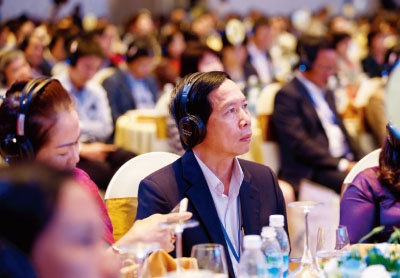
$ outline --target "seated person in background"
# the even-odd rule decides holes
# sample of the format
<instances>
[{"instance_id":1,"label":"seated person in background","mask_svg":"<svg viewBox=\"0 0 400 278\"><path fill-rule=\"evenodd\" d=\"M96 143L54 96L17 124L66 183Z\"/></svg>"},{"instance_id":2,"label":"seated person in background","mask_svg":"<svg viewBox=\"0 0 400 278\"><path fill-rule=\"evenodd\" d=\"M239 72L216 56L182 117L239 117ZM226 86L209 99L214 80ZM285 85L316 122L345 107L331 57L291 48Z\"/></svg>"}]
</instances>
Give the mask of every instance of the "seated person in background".
<instances>
[{"instance_id":1,"label":"seated person in background","mask_svg":"<svg viewBox=\"0 0 400 278\"><path fill-rule=\"evenodd\" d=\"M79 125L81 132L79 140L81 144L80 147L80 161L77 166L86 171L98 186L102 189L106 189L113 175L126 161L135 156L135 154L121 149L117 149L114 145L106 144L113 131L113 124L109 105L106 93L102 86L91 80L99 68L102 62L102 52L100 46L93 40L89 37L74 40L71 44L71 53L69 57L70 64L67 70L60 75L56 77L73 98L76 104L76 108L79 118Z\"/></svg>"},{"instance_id":2,"label":"seated person in background","mask_svg":"<svg viewBox=\"0 0 400 278\"><path fill-rule=\"evenodd\" d=\"M342 183L347 173L352 167L359 151L357 147L350 138L336 109L332 92L327 89L328 78L333 74L336 66L336 52L328 42L322 38L306 37L299 42L298 49L300 60L299 70L293 79L288 83L276 94L272 121L280 148L281 160L280 178L287 181L293 185L298 194L301 179L308 179L332 189L340 194Z\"/></svg>"},{"instance_id":3,"label":"seated person in background","mask_svg":"<svg viewBox=\"0 0 400 278\"><path fill-rule=\"evenodd\" d=\"M12 166L22 162L38 162L45 163L60 169L68 169L72 171L76 179L82 187L94 197L101 211L103 219L104 241L110 245L114 244L118 246L136 241L159 242L161 246L167 250L174 250L171 241L172 232L160 226L159 223L166 221L170 218L182 217L174 215L154 215L144 221L138 222L116 243L112 234L113 228L109 217L96 185L83 170L76 167L79 157L79 148L78 143L80 132L78 117L73 101L68 93L56 79L35 79L29 83L25 82L15 83L9 90L4 101L0 107L0 153L3 159ZM188 218L186 214L182 218ZM25 103L21 107L20 103Z\"/></svg>"},{"instance_id":4,"label":"seated person in background","mask_svg":"<svg viewBox=\"0 0 400 278\"><path fill-rule=\"evenodd\" d=\"M0 214L2 218L0 229L0 277L38 277L42 278L65 277L85 278L90 277L119 277L119 263L117 257L107 253L102 240L103 236L103 224L98 210L93 199L80 187L70 174L45 167L32 166L4 168L0 169Z\"/></svg>"},{"instance_id":5,"label":"seated person in background","mask_svg":"<svg viewBox=\"0 0 400 278\"><path fill-rule=\"evenodd\" d=\"M385 226L385 229L379 234L367 240L370 242L384 242L388 240L393 230L393 226L400 228L400 204L399 200L400 194L400 179L399 175L400 163L400 130L389 124L387 126L388 136L382 148L379 159L379 166L366 169L356 176L356 177L344 192L341 200L340 211L340 224L346 226L349 234L350 243L356 243L374 228L378 226Z\"/></svg>"},{"instance_id":6,"label":"seated person in background","mask_svg":"<svg viewBox=\"0 0 400 278\"><path fill-rule=\"evenodd\" d=\"M129 46L126 54L127 66L127 70L116 69L112 75L104 80L102 85L106 91L111 110L112 118L115 123L119 117L129 110L135 109L154 108L159 92L158 86L156 81L151 74L154 67L154 46L150 39L143 38L134 41Z\"/></svg>"},{"instance_id":7,"label":"seated person in background","mask_svg":"<svg viewBox=\"0 0 400 278\"><path fill-rule=\"evenodd\" d=\"M188 211L193 212L193 218L201 224L197 227L183 232L183 256L189 256L193 245L203 243L217 243L223 245L226 251L229 273L230 277L237 276L237 271L243 234L260 234L262 227L268 224L270 214L279 214L286 215L284 198L272 171L266 166L237 158L237 156L248 152L252 132L250 116L245 97L236 84L223 72L208 72L191 74L178 83L173 92L170 110L176 121L184 148L186 152L180 159L145 178L139 185L137 219L142 219L154 213L168 213L186 196L189 200Z\"/></svg>"},{"instance_id":8,"label":"seated person in background","mask_svg":"<svg viewBox=\"0 0 400 278\"><path fill-rule=\"evenodd\" d=\"M272 27L268 18L264 16L262 16L256 20L253 27L253 36L249 38L247 45L248 56L245 65L246 71L256 71L259 82L265 85L274 81L275 75L273 63L269 51L275 40L275 35Z\"/></svg>"},{"instance_id":9,"label":"seated person in background","mask_svg":"<svg viewBox=\"0 0 400 278\"><path fill-rule=\"evenodd\" d=\"M181 56L185 50L186 44L184 36L182 32L176 26L176 30L174 30L163 38L161 39L162 45L162 53L163 57L161 61L157 66L155 70L156 75L161 89L165 87L163 86L168 83L175 85L179 79L181 68Z\"/></svg>"},{"instance_id":10,"label":"seated person in background","mask_svg":"<svg viewBox=\"0 0 400 278\"><path fill-rule=\"evenodd\" d=\"M378 32L372 32L368 34L368 40L369 54L366 58L362 60L362 66L365 73L371 78L376 77L380 77L383 75L383 71L385 71L385 59L387 51L384 41L386 37L384 33Z\"/></svg>"},{"instance_id":11,"label":"seated person in background","mask_svg":"<svg viewBox=\"0 0 400 278\"><path fill-rule=\"evenodd\" d=\"M31 67L31 77L46 76L50 76L51 72L51 67L49 63L45 60L43 56L45 47L40 37L36 34L32 34L25 37L25 38L19 46L19 47L25 54L26 58L29 63Z\"/></svg>"},{"instance_id":12,"label":"seated person in background","mask_svg":"<svg viewBox=\"0 0 400 278\"><path fill-rule=\"evenodd\" d=\"M0 70L1 82L0 97L2 96L4 97L6 92L8 88L10 88L13 83L18 80L22 80L26 79L30 77L30 67L27 61L23 52L19 50L10 50L6 51L0 55Z\"/></svg>"}]
</instances>

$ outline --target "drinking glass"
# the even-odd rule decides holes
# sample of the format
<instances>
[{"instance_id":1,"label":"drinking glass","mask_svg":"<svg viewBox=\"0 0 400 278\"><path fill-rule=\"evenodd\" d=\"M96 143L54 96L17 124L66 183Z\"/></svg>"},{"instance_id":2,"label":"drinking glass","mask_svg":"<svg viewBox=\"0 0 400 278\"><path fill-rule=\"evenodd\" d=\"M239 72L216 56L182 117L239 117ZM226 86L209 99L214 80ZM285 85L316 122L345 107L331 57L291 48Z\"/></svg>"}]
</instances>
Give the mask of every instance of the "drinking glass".
<instances>
[{"instance_id":1,"label":"drinking glass","mask_svg":"<svg viewBox=\"0 0 400 278\"><path fill-rule=\"evenodd\" d=\"M117 252L118 251L122 260L122 269L133 271L136 265L137 277L139 278L143 278L143 270L147 256L151 253L161 249L160 245L157 243L148 243L138 242L135 243L124 245L118 248Z\"/></svg>"},{"instance_id":2,"label":"drinking glass","mask_svg":"<svg viewBox=\"0 0 400 278\"><path fill-rule=\"evenodd\" d=\"M320 227L318 230L317 241L316 256L319 267L320 266L327 261L332 258L338 258L342 255L349 250L350 244L347 229L345 226L331 226L329 227Z\"/></svg>"},{"instance_id":3,"label":"drinking glass","mask_svg":"<svg viewBox=\"0 0 400 278\"><path fill-rule=\"evenodd\" d=\"M304 212L305 220L305 234L303 254L301 259L301 263L299 267L287 277L291 278L320 278L324 277L324 273L314 262L311 253L309 245L309 237L308 239L309 234L308 217L310 211L321 203L310 201L297 201L299 202L294 202L287 204L291 207L295 208L300 209Z\"/></svg>"},{"instance_id":4,"label":"drinking glass","mask_svg":"<svg viewBox=\"0 0 400 278\"><path fill-rule=\"evenodd\" d=\"M214 277L223 278L228 278L228 273L227 266L225 254L223 246L219 244L197 244L192 247L191 253L191 257L197 259L197 265L199 270L207 270L212 272L215 274Z\"/></svg>"}]
</instances>

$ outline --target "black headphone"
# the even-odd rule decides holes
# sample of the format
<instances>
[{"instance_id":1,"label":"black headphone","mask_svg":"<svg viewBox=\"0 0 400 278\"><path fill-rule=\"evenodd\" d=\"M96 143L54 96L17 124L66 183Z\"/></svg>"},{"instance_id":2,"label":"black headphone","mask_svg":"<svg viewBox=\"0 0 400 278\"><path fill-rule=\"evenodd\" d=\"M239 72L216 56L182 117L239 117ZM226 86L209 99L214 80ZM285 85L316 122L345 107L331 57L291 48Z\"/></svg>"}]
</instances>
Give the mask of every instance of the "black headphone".
<instances>
[{"instance_id":1,"label":"black headphone","mask_svg":"<svg viewBox=\"0 0 400 278\"><path fill-rule=\"evenodd\" d=\"M394 125L390 122L386 125L386 128L388 132L388 139L389 143L393 149L392 154L392 160L395 161L398 159L398 155L400 151L400 130Z\"/></svg>"},{"instance_id":2,"label":"black headphone","mask_svg":"<svg viewBox=\"0 0 400 278\"><path fill-rule=\"evenodd\" d=\"M187 104L193 100L193 94L189 96L193 85L199 80L203 73L196 73L186 82L183 88L182 93L180 100L180 106L179 106L181 118L178 125L179 133L183 142L188 148L192 148L203 141L205 137L206 133L206 127L203 121L199 116L188 113L187 108Z\"/></svg>"},{"instance_id":3,"label":"black headphone","mask_svg":"<svg viewBox=\"0 0 400 278\"><path fill-rule=\"evenodd\" d=\"M74 66L76 65L79 58L77 53L78 51L79 44L79 40L77 39L76 39L72 41L69 47L69 55L67 59L69 63L69 65Z\"/></svg>"},{"instance_id":4,"label":"black headphone","mask_svg":"<svg viewBox=\"0 0 400 278\"><path fill-rule=\"evenodd\" d=\"M16 134L8 134L4 140L0 142L0 153L6 162L16 162L26 160L34 160L34 151L33 146L29 139L25 136L25 124L28 113L29 107L33 99L34 99L44 91L44 88L54 79L43 77L38 77L28 82L25 86L21 93L19 109L17 117Z\"/></svg>"}]
</instances>

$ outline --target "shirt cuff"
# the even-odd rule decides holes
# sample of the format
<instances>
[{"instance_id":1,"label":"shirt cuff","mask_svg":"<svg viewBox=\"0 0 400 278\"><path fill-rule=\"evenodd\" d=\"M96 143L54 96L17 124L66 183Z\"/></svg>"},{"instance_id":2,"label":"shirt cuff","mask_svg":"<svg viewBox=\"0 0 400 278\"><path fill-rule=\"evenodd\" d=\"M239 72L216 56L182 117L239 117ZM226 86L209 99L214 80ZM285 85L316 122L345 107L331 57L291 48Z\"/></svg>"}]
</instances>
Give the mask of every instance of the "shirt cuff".
<instances>
[{"instance_id":1,"label":"shirt cuff","mask_svg":"<svg viewBox=\"0 0 400 278\"><path fill-rule=\"evenodd\" d=\"M344 172L346 171L348 167L350 162L348 162L350 161L344 158L342 158L341 160L340 158L339 164L338 162L337 168L340 172Z\"/></svg>"}]
</instances>

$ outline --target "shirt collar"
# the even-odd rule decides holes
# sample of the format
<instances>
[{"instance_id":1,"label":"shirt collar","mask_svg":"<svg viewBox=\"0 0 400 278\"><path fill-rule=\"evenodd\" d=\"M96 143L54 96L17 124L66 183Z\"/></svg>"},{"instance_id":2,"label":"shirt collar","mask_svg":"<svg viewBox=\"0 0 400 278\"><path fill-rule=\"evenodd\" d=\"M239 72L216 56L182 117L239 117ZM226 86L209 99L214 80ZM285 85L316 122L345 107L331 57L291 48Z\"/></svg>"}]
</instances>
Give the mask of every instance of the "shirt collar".
<instances>
[{"instance_id":1,"label":"shirt collar","mask_svg":"<svg viewBox=\"0 0 400 278\"><path fill-rule=\"evenodd\" d=\"M320 88L312 82L305 77L304 76L302 73L298 72L296 72L295 75L296 77L309 91L314 92L319 92L324 95L325 93L325 91Z\"/></svg>"},{"instance_id":2,"label":"shirt collar","mask_svg":"<svg viewBox=\"0 0 400 278\"><path fill-rule=\"evenodd\" d=\"M193 153L202 171L210 190L212 190L220 196L223 196L224 187L223 183L219 179L208 167L206 164L205 164ZM230 185L228 197L232 197L236 198L239 193L241 184L242 184L244 177L243 171L236 156L234 159L234 163Z\"/></svg>"}]
</instances>

